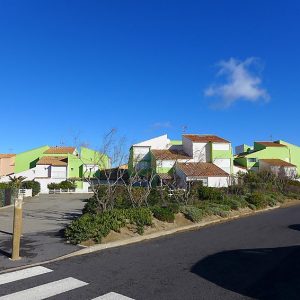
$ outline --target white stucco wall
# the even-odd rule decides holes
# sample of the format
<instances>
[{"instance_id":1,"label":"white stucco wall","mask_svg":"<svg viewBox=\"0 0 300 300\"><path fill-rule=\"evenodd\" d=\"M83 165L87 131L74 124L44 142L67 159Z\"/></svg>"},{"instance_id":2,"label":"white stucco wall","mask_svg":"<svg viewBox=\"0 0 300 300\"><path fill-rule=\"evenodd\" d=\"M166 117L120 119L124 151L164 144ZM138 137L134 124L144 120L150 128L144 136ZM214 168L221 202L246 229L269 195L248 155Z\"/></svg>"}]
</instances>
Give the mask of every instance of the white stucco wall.
<instances>
[{"instance_id":1,"label":"white stucco wall","mask_svg":"<svg viewBox=\"0 0 300 300\"><path fill-rule=\"evenodd\" d=\"M229 174L231 173L231 160L229 159L214 159L213 163L220 168Z\"/></svg>"},{"instance_id":2,"label":"white stucco wall","mask_svg":"<svg viewBox=\"0 0 300 300\"><path fill-rule=\"evenodd\" d=\"M213 143L212 146L213 150L230 150L230 144L228 143Z\"/></svg>"},{"instance_id":3,"label":"white stucco wall","mask_svg":"<svg viewBox=\"0 0 300 300\"><path fill-rule=\"evenodd\" d=\"M261 160L259 162L259 171L265 171L263 170L269 171L278 176L286 176L290 178L295 178L297 174L297 169L296 167L280 166L271 166L267 163Z\"/></svg>"},{"instance_id":4,"label":"white stucco wall","mask_svg":"<svg viewBox=\"0 0 300 300\"><path fill-rule=\"evenodd\" d=\"M38 177L50 177L51 175L51 169L50 165L37 165L35 168L35 176Z\"/></svg>"},{"instance_id":5,"label":"white stucco wall","mask_svg":"<svg viewBox=\"0 0 300 300\"><path fill-rule=\"evenodd\" d=\"M209 143L193 143L193 160L196 162L210 162L211 158L211 152Z\"/></svg>"},{"instance_id":6,"label":"white stucco wall","mask_svg":"<svg viewBox=\"0 0 300 300\"><path fill-rule=\"evenodd\" d=\"M208 177L208 186L211 187L228 187L229 183L229 177Z\"/></svg>"},{"instance_id":7,"label":"white stucco wall","mask_svg":"<svg viewBox=\"0 0 300 300\"><path fill-rule=\"evenodd\" d=\"M134 147L143 146L148 146L152 148L150 149L154 149L161 150L170 148L171 142L167 135L163 135L152 139L150 139L133 145Z\"/></svg>"},{"instance_id":8,"label":"white stucco wall","mask_svg":"<svg viewBox=\"0 0 300 300\"><path fill-rule=\"evenodd\" d=\"M56 179L56 178L59 179L66 179L67 177L67 167L65 166L51 166L51 178Z\"/></svg>"},{"instance_id":9,"label":"white stucco wall","mask_svg":"<svg viewBox=\"0 0 300 300\"><path fill-rule=\"evenodd\" d=\"M241 173L247 173L247 169L236 166L233 166L233 174L236 174L240 172Z\"/></svg>"}]
</instances>

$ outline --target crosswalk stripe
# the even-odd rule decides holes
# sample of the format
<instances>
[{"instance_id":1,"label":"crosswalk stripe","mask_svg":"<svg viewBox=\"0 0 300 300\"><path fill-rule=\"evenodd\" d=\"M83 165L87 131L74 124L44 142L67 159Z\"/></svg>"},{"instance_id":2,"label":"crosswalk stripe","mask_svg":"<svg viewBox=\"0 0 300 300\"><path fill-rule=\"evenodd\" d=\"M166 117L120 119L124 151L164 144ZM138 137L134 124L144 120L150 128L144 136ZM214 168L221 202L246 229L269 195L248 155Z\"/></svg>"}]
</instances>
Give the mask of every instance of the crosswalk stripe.
<instances>
[{"instance_id":1,"label":"crosswalk stripe","mask_svg":"<svg viewBox=\"0 0 300 300\"><path fill-rule=\"evenodd\" d=\"M28 278L40 275L51 272L53 271L49 269L41 266L38 266L34 267L12 272L0 275L0 285L6 284L12 282Z\"/></svg>"},{"instance_id":2,"label":"crosswalk stripe","mask_svg":"<svg viewBox=\"0 0 300 300\"><path fill-rule=\"evenodd\" d=\"M111 293L108 293L99 297L92 299L93 300L135 300L131 298L130 298L114 292L109 292Z\"/></svg>"},{"instance_id":3,"label":"crosswalk stripe","mask_svg":"<svg viewBox=\"0 0 300 300\"><path fill-rule=\"evenodd\" d=\"M0 297L0 300L22 300L26 299L35 300L40 300L60 294L86 285L89 284L71 277L69 277L64 279L52 282L35 287L14 293Z\"/></svg>"}]
</instances>

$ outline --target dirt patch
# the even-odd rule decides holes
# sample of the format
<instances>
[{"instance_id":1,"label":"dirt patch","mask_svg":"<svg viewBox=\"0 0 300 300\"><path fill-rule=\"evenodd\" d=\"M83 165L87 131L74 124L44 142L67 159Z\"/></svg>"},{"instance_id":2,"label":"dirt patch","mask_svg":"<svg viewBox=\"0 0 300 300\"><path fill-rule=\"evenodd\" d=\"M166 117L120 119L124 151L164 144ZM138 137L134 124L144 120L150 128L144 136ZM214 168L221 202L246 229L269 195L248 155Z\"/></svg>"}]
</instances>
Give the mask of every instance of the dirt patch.
<instances>
[{"instance_id":1,"label":"dirt patch","mask_svg":"<svg viewBox=\"0 0 300 300\"><path fill-rule=\"evenodd\" d=\"M281 203L281 207L288 207L296 205L300 205L300 200L298 199L287 199L282 205Z\"/></svg>"}]
</instances>

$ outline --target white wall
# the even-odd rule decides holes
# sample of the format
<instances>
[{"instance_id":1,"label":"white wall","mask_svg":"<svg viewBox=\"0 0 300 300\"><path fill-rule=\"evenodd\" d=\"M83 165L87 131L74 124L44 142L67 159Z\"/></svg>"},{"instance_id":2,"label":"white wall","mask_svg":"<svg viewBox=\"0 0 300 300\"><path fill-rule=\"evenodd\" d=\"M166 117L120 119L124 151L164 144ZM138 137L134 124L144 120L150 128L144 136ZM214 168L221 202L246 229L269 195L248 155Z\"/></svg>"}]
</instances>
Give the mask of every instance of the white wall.
<instances>
[{"instance_id":1,"label":"white wall","mask_svg":"<svg viewBox=\"0 0 300 300\"><path fill-rule=\"evenodd\" d=\"M259 163L259 171L263 171L264 170L269 171L278 176L286 176L291 178L295 178L297 174L297 169L296 167L280 166L271 166L267 163L262 160L260 160Z\"/></svg>"},{"instance_id":2,"label":"white wall","mask_svg":"<svg viewBox=\"0 0 300 300\"><path fill-rule=\"evenodd\" d=\"M150 149L155 149L160 150L167 149L170 147L171 143L170 139L168 138L166 134L155 138L138 143L132 146L135 146L133 147L142 146L148 146L152 148Z\"/></svg>"},{"instance_id":3,"label":"white wall","mask_svg":"<svg viewBox=\"0 0 300 300\"><path fill-rule=\"evenodd\" d=\"M193 143L193 160L196 162L210 162L211 158L211 152L209 143Z\"/></svg>"},{"instance_id":4,"label":"white wall","mask_svg":"<svg viewBox=\"0 0 300 300\"><path fill-rule=\"evenodd\" d=\"M84 174L89 174L89 172L93 173L99 170L99 166L98 165L90 164L86 165L88 164L84 164L83 166L83 170Z\"/></svg>"},{"instance_id":5,"label":"white wall","mask_svg":"<svg viewBox=\"0 0 300 300\"><path fill-rule=\"evenodd\" d=\"M239 167L234 165L233 168L233 174L236 174L240 172L241 173L247 173L247 169Z\"/></svg>"},{"instance_id":6,"label":"white wall","mask_svg":"<svg viewBox=\"0 0 300 300\"><path fill-rule=\"evenodd\" d=\"M229 183L229 177L208 177L208 186L211 187L228 187Z\"/></svg>"},{"instance_id":7,"label":"white wall","mask_svg":"<svg viewBox=\"0 0 300 300\"><path fill-rule=\"evenodd\" d=\"M16 174L12 174L12 176L20 177L19 176L25 177L26 182L28 180L33 180L35 178L35 174L36 170L37 169L33 168ZM9 182L10 180L9 176L5 176L0 179L0 182Z\"/></svg>"},{"instance_id":8,"label":"white wall","mask_svg":"<svg viewBox=\"0 0 300 300\"><path fill-rule=\"evenodd\" d=\"M157 167L168 168L172 168L174 166L175 162L175 160L158 160L157 163Z\"/></svg>"},{"instance_id":9,"label":"white wall","mask_svg":"<svg viewBox=\"0 0 300 300\"><path fill-rule=\"evenodd\" d=\"M51 175L50 165L37 165L35 168L35 176L38 177L50 177Z\"/></svg>"},{"instance_id":10,"label":"white wall","mask_svg":"<svg viewBox=\"0 0 300 300\"><path fill-rule=\"evenodd\" d=\"M64 181L67 177L67 167L65 166L51 166L51 178L56 179L56 178L59 179L64 179Z\"/></svg>"},{"instance_id":11,"label":"white wall","mask_svg":"<svg viewBox=\"0 0 300 300\"><path fill-rule=\"evenodd\" d=\"M229 174L231 173L231 167L230 169L231 164L231 160L229 159L214 159L213 163L220 168Z\"/></svg>"},{"instance_id":12,"label":"white wall","mask_svg":"<svg viewBox=\"0 0 300 300\"><path fill-rule=\"evenodd\" d=\"M228 143L213 143L212 146L213 150L230 150L230 144Z\"/></svg>"}]
</instances>

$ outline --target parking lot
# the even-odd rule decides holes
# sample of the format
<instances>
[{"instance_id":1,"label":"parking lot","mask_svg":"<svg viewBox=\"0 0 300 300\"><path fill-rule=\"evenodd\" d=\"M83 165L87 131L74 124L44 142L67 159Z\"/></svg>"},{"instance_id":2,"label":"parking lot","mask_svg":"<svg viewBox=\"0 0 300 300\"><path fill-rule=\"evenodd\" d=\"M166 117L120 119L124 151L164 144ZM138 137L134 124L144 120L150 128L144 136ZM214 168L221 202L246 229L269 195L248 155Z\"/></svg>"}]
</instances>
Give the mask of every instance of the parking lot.
<instances>
[{"instance_id":1,"label":"parking lot","mask_svg":"<svg viewBox=\"0 0 300 300\"><path fill-rule=\"evenodd\" d=\"M13 207L9 207L0 209L0 270L4 268L20 265L26 263L39 261L54 258L69 253L79 248L76 246L66 244L62 236L62 232L66 225L70 223L75 218L80 215L85 203L84 200L89 198L92 194L62 194L48 195L45 194L31 198L25 199L23 209L23 236L21 242L21 252L22 260L18 262L12 262L8 260L11 249L11 245L13 218Z\"/></svg>"}]
</instances>

